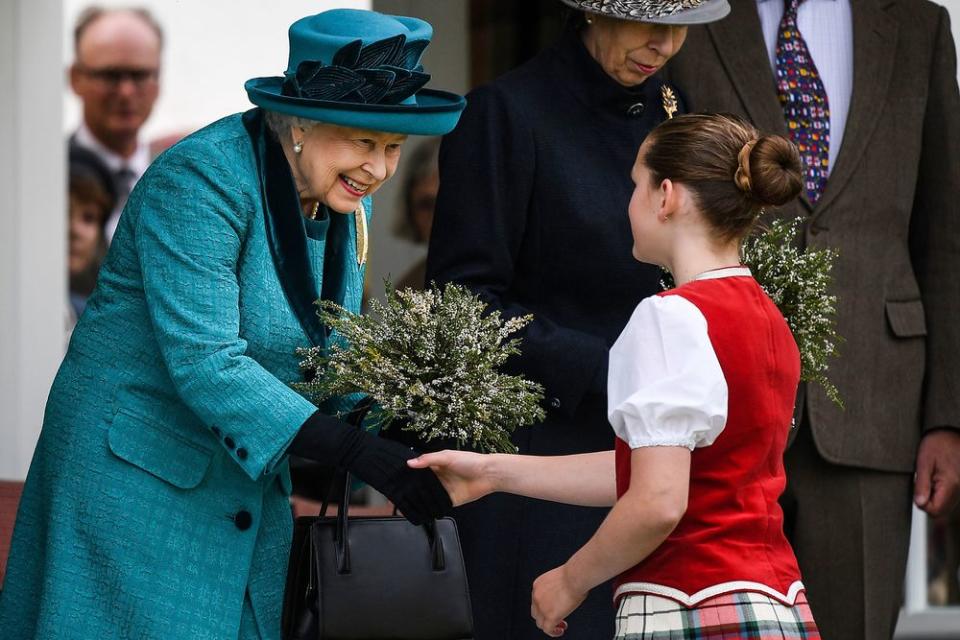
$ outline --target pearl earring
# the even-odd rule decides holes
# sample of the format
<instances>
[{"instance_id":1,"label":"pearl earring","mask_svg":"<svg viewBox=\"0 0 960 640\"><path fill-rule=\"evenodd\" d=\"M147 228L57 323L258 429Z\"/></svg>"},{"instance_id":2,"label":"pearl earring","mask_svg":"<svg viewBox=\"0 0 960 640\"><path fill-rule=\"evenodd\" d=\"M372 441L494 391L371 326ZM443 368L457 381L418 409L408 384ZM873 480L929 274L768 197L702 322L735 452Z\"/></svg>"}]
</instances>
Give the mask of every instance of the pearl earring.
<instances>
[{"instance_id":1,"label":"pearl earring","mask_svg":"<svg viewBox=\"0 0 960 640\"><path fill-rule=\"evenodd\" d=\"M303 147L303 143L304 142L300 141L295 143L293 147L294 151L296 154L300 154L302 151Z\"/></svg>"},{"instance_id":2,"label":"pearl earring","mask_svg":"<svg viewBox=\"0 0 960 640\"><path fill-rule=\"evenodd\" d=\"M585 21L588 25L592 25L594 21L592 17L587 16L585 17Z\"/></svg>"}]
</instances>

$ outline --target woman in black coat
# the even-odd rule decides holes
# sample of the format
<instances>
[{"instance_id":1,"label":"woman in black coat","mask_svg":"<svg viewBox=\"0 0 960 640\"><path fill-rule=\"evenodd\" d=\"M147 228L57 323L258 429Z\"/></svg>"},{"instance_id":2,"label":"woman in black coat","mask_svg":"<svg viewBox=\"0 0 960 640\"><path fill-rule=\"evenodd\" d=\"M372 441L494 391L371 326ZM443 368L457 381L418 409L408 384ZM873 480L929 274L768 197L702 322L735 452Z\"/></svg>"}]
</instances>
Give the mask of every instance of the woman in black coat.
<instances>
[{"instance_id":1,"label":"woman in black coat","mask_svg":"<svg viewBox=\"0 0 960 640\"><path fill-rule=\"evenodd\" d=\"M544 423L518 430L513 438L522 454L559 455L611 449L615 438L606 417L607 352L640 300L659 291L659 270L633 260L627 207L633 187L630 172L640 145L651 129L678 110L676 92L653 75L682 46L688 24L714 21L730 11L726 0L645 0L605 3L586 0L563 0L584 12L573 15L561 40L523 66L470 94L459 127L443 141L440 160L441 182L428 259L427 281L463 283L507 317L531 313L535 319L523 333L522 354L509 362L510 367L545 386L548 412ZM530 616L530 589L535 577L563 563L600 525L606 510L565 506L499 494L459 509L457 515L473 600L477 640L543 638ZM611 638L612 591L597 589L570 619L569 639Z\"/></svg>"}]
</instances>

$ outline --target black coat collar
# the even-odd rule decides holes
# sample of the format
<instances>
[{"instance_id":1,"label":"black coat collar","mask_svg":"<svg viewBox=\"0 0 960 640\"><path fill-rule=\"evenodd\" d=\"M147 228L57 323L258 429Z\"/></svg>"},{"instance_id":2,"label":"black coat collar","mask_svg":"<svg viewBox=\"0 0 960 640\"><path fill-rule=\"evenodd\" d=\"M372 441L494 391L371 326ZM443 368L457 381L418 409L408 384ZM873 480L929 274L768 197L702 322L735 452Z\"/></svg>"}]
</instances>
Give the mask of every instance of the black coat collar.
<instances>
[{"instance_id":1,"label":"black coat collar","mask_svg":"<svg viewBox=\"0 0 960 640\"><path fill-rule=\"evenodd\" d=\"M267 130L262 110L254 108L243 115L243 121L254 148L260 178L267 239L277 274L289 304L313 346L326 347L330 329L320 322L315 304L317 298L332 300L342 305L344 300L345 283L341 260L343 252L339 245L349 233L347 216L331 215L325 246L323 290L319 292L308 253L306 228L296 187L287 161L280 145Z\"/></svg>"},{"instance_id":2,"label":"black coat collar","mask_svg":"<svg viewBox=\"0 0 960 640\"><path fill-rule=\"evenodd\" d=\"M557 67L558 77L582 102L589 106L606 109L625 115L630 115L630 109L639 103L643 105L641 112L646 108L659 108L662 101L660 94L661 80L655 76L634 87L625 87L609 76L587 50L578 31L567 29L552 50Z\"/></svg>"}]
</instances>

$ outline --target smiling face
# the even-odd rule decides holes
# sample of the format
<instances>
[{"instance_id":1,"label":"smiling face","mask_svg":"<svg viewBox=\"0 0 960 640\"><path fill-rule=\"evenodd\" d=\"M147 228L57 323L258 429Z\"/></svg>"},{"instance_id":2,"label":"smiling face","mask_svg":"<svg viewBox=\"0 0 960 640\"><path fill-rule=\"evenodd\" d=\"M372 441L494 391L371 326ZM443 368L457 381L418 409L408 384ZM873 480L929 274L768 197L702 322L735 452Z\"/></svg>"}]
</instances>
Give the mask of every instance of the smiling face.
<instances>
[{"instance_id":1,"label":"smiling face","mask_svg":"<svg viewBox=\"0 0 960 640\"><path fill-rule=\"evenodd\" d=\"M347 213L355 211L364 197L373 193L396 172L406 135L358 129L320 123L308 128L292 127L289 144L285 146L301 200L305 202L318 201L336 212ZM301 153L292 153L292 146L302 141Z\"/></svg>"},{"instance_id":2,"label":"smiling face","mask_svg":"<svg viewBox=\"0 0 960 640\"><path fill-rule=\"evenodd\" d=\"M620 84L628 87L640 84L657 71L680 49L686 37L687 26L663 25L589 15L590 22L584 28L582 36L586 48L608 75Z\"/></svg>"}]
</instances>

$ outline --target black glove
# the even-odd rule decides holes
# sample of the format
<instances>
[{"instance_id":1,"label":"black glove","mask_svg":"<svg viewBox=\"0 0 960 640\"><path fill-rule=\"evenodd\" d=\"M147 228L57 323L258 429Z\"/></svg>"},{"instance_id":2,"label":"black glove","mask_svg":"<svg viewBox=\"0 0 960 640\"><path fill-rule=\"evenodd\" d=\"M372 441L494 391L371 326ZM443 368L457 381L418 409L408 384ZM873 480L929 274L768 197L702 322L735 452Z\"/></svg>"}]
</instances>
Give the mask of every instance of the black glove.
<instances>
[{"instance_id":1,"label":"black glove","mask_svg":"<svg viewBox=\"0 0 960 640\"><path fill-rule=\"evenodd\" d=\"M417 524L449 514L453 508L449 496L431 469L412 469L405 463L417 455L413 450L396 443L378 437L318 411L308 418L288 448L289 453L325 464L344 468L372 486L393 502L410 522Z\"/></svg>"}]
</instances>

